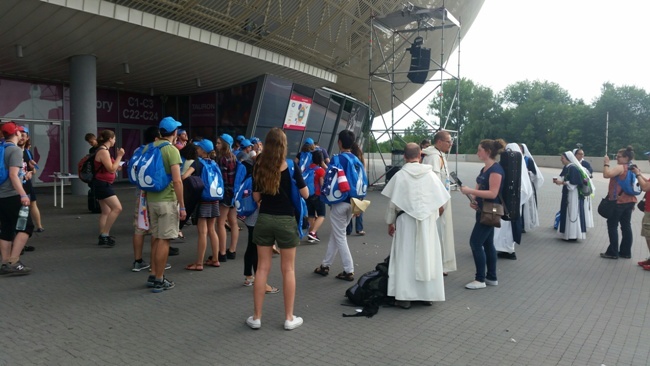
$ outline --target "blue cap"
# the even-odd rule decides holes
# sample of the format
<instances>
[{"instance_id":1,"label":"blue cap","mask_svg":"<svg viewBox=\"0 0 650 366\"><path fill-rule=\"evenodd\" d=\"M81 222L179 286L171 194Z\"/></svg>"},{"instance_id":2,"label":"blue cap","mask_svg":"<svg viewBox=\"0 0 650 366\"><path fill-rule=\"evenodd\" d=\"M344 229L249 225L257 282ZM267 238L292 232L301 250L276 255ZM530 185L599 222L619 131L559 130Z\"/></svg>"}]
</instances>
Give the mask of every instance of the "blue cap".
<instances>
[{"instance_id":1,"label":"blue cap","mask_svg":"<svg viewBox=\"0 0 650 366\"><path fill-rule=\"evenodd\" d=\"M26 126L22 126L23 130L26 134L27 134L31 133L29 132L29 128Z\"/></svg>"},{"instance_id":2,"label":"blue cap","mask_svg":"<svg viewBox=\"0 0 650 366\"><path fill-rule=\"evenodd\" d=\"M159 128L161 131L161 133L168 133L172 132L182 125L181 123L177 121L172 117L166 117L161 120L159 124Z\"/></svg>"},{"instance_id":3,"label":"blue cap","mask_svg":"<svg viewBox=\"0 0 650 366\"><path fill-rule=\"evenodd\" d=\"M233 139L231 135L225 133L221 135L220 138L227 143L232 148L233 143Z\"/></svg>"},{"instance_id":4,"label":"blue cap","mask_svg":"<svg viewBox=\"0 0 650 366\"><path fill-rule=\"evenodd\" d=\"M312 145L314 144L314 140L312 138L308 138L306 139L305 140L304 145Z\"/></svg>"},{"instance_id":5,"label":"blue cap","mask_svg":"<svg viewBox=\"0 0 650 366\"><path fill-rule=\"evenodd\" d=\"M178 131L178 135L185 133L186 133L186 130L182 129L179 129Z\"/></svg>"},{"instance_id":6,"label":"blue cap","mask_svg":"<svg viewBox=\"0 0 650 366\"><path fill-rule=\"evenodd\" d=\"M252 146L252 144L250 140L246 139L245 139L240 142L241 148L245 148L247 147Z\"/></svg>"},{"instance_id":7,"label":"blue cap","mask_svg":"<svg viewBox=\"0 0 650 366\"><path fill-rule=\"evenodd\" d=\"M250 140L250 141L252 144L256 144L259 143L260 140L256 137L252 137Z\"/></svg>"},{"instance_id":8,"label":"blue cap","mask_svg":"<svg viewBox=\"0 0 650 366\"><path fill-rule=\"evenodd\" d=\"M242 141L246 139L245 136L241 135L238 135L236 138L237 141L241 143Z\"/></svg>"},{"instance_id":9,"label":"blue cap","mask_svg":"<svg viewBox=\"0 0 650 366\"><path fill-rule=\"evenodd\" d=\"M195 141L194 144L199 147L207 153L209 153L214 150L214 144L208 139L202 139L204 140Z\"/></svg>"}]
</instances>

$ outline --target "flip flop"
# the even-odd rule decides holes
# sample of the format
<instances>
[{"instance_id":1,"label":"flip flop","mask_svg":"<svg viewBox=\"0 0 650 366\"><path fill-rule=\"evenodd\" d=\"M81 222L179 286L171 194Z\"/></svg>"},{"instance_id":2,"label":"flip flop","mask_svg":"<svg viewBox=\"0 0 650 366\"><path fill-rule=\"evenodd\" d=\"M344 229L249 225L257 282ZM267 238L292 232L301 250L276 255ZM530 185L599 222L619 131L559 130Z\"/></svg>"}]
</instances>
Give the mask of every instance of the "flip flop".
<instances>
[{"instance_id":1,"label":"flip flop","mask_svg":"<svg viewBox=\"0 0 650 366\"><path fill-rule=\"evenodd\" d=\"M193 263L188 265L184 268L187 270L194 271L202 271L203 269L203 265L199 263Z\"/></svg>"},{"instance_id":2,"label":"flip flop","mask_svg":"<svg viewBox=\"0 0 650 366\"><path fill-rule=\"evenodd\" d=\"M280 292L280 290L278 288L271 286L271 290L266 290L266 294L275 294Z\"/></svg>"}]
</instances>

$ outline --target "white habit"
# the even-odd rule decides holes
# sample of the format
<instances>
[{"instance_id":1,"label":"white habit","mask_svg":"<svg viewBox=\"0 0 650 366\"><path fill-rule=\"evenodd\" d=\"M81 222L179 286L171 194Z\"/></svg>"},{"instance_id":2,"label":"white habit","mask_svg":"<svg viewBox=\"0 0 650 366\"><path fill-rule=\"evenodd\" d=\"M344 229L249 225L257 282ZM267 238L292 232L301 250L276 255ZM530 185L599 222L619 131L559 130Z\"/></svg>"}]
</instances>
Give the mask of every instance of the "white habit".
<instances>
[{"instance_id":1,"label":"white habit","mask_svg":"<svg viewBox=\"0 0 650 366\"><path fill-rule=\"evenodd\" d=\"M396 230L392 240L388 287L388 295L403 301L445 301L441 248L437 229L438 209L450 200L450 196L440 179L432 172L431 166L408 162L389 182L381 193L390 199L386 214L386 224L395 224ZM400 211L405 212L397 216Z\"/></svg>"},{"instance_id":2,"label":"white habit","mask_svg":"<svg viewBox=\"0 0 650 366\"><path fill-rule=\"evenodd\" d=\"M456 263L453 224L452 208L451 199L443 205L444 211L437 221L437 227L442 247L443 271L446 272L456 271L457 267ZM450 187L450 179L447 159L445 154L439 150L434 146L430 146L421 152L425 155L423 159L423 164L431 165L433 171L438 177L448 191Z\"/></svg>"},{"instance_id":3,"label":"white habit","mask_svg":"<svg viewBox=\"0 0 650 366\"><path fill-rule=\"evenodd\" d=\"M528 157L532 162L535 168L536 173L527 170L533 189L533 193L525 204L524 207L524 229L527 231L539 226L538 207L537 198L535 192L539 192L544 182L544 178L532 155L525 144L522 144L524 157Z\"/></svg>"},{"instance_id":4,"label":"white habit","mask_svg":"<svg viewBox=\"0 0 650 366\"><path fill-rule=\"evenodd\" d=\"M497 251L511 253L515 252L515 243L512 231L512 222L501 220L501 227L494 230L494 245ZM520 213L523 209L523 206L530 198L533 194L532 186L522 153L521 165L521 177L520 200ZM515 151L521 153L521 150L517 143L511 143L506 145L506 150Z\"/></svg>"}]
</instances>

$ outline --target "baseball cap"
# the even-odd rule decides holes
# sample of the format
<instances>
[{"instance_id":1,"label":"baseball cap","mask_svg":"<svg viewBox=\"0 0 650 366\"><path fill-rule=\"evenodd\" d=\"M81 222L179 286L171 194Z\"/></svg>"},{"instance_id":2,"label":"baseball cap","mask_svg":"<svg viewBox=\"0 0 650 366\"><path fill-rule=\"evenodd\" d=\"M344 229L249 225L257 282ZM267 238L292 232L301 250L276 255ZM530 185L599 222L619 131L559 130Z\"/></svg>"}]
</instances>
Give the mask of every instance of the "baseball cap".
<instances>
[{"instance_id":1,"label":"baseball cap","mask_svg":"<svg viewBox=\"0 0 650 366\"><path fill-rule=\"evenodd\" d=\"M202 139L204 140L195 141L194 144L199 147L203 150L208 153L214 150L214 144L208 139Z\"/></svg>"},{"instance_id":2,"label":"baseball cap","mask_svg":"<svg viewBox=\"0 0 650 366\"><path fill-rule=\"evenodd\" d=\"M250 140L251 143L253 144L257 144L260 140L256 137L252 137Z\"/></svg>"},{"instance_id":3,"label":"baseball cap","mask_svg":"<svg viewBox=\"0 0 650 366\"><path fill-rule=\"evenodd\" d=\"M161 120L159 124L159 128L161 131L161 133L168 133L172 132L182 125L181 123L177 121L172 117L166 117Z\"/></svg>"},{"instance_id":4,"label":"baseball cap","mask_svg":"<svg viewBox=\"0 0 650 366\"><path fill-rule=\"evenodd\" d=\"M306 138L304 144L305 145L312 145L314 144L314 140L311 138Z\"/></svg>"},{"instance_id":5,"label":"baseball cap","mask_svg":"<svg viewBox=\"0 0 650 366\"><path fill-rule=\"evenodd\" d=\"M178 135L179 135L187 132L183 129L179 129L178 131Z\"/></svg>"},{"instance_id":6,"label":"baseball cap","mask_svg":"<svg viewBox=\"0 0 650 366\"><path fill-rule=\"evenodd\" d=\"M2 133L6 134L7 135L13 135L17 133L18 132L23 132L24 128L22 126L16 125L14 121L13 123L12 121L10 122L4 123L0 129L1 129Z\"/></svg>"},{"instance_id":7,"label":"baseball cap","mask_svg":"<svg viewBox=\"0 0 650 366\"><path fill-rule=\"evenodd\" d=\"M233 139L231 135L223 133L220 137L223 141L225 141L231 148L233 144Z\"/></svg>"},{"instance_id":8,"label":"baseball cap","mask_svg":"<svg viewBox=\"0 0 650 366\"><path fill-rule=\"evenodd\" d=\"M245 136L241 135L238 135L236 138L237 141L241 143L242 141L246 139Z\"/></svg>"},{"instance_id":9,"label":"baseball cap","mask_svg":"<svg viewBox=\"0 0 650 366\"><path fill-rule=\"evenodd\" d=\"M247 147L252 146L252 144L250 140L246 139L245 139L240 142L241 148L245 148Z\"/></svg>"},{"instance_id":10,"label":"baseball cap","mask_svg":"<svg viewBox=\"0 0 650 366\"><path fill-rule=\"evenodd\" d=\"M26 126L20 126L18 127L22 127L23 131L27 134L31 133L29 132L29 128Z\"/></svg>"}]
</instances>

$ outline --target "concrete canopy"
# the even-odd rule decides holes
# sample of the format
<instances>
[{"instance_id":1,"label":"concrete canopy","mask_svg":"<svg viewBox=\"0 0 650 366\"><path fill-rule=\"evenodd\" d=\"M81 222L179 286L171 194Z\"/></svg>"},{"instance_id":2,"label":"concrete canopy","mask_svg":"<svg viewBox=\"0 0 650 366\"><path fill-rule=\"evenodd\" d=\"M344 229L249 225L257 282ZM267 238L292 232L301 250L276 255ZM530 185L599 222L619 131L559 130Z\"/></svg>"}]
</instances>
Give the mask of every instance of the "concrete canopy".
<instances>
[{"instance_id":1,"label":"concrete canopy","mask_svg":"<svg viewBox=\"0 0 650 366\"><path fill-rule=\"evenodd\" d=\"M158 94L191 94L223 88L250 80L262 74L274 74L314 88L326 86L367 102L368 91L368 45L370 38L370 19L373 15L382 16L403 8L404 3L388 0L229 0L3 0L0 4L0 76L28 78L65 82L69 81L69 58L75 55L91 54L97 57L97 86ZM466 32L481 8L483 0L446 1L445 6L462 24L462 35ZM429 31L426 42L433 55L441 53L437 36ZM443 6L443 0L429 1L411 1L414 5L431 8ZM405 99L422 85L411 84L400 91ZM380 91L380 102L387 102L390 93Z\"/></svg>"}]
</instances>

